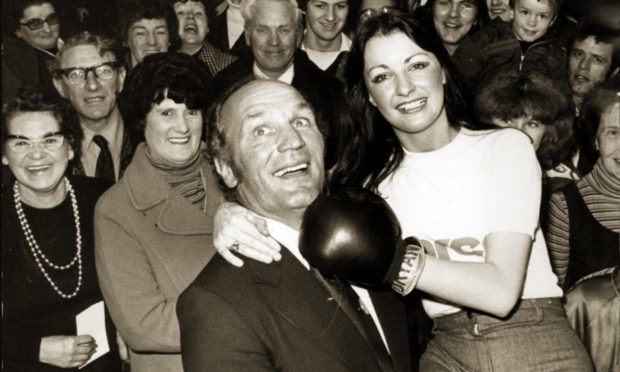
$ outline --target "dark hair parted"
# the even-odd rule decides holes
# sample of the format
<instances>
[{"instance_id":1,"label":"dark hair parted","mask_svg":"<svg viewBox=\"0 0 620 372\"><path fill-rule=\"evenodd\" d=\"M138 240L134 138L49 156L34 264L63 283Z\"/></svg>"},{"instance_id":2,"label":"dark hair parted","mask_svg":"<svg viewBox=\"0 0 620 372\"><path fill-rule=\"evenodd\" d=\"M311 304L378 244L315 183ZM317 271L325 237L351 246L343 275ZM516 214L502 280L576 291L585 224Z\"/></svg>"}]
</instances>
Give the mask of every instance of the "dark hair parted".
<instances>
[{"instance_id":1,"label":"dark hair parted","mask_svg":"<svg viewBox=\"0 0 620 372\"><path fill-rule=\"evenodd\" d=\"M573 129L574 115L575 109L572 101L557 88L552 80L545 76L535 73L527 73L509 72L500 74L481 89L475 100L474 107L478 119L485 123L492 124L494 119L513 119L523 117L530 117L545 126L545 131L539 147L536 152L541 167L546 170L551 169L563 162L569 161L575 150L575 139Z\"/></svg>"},{"instance_id":2,"label":"dark hair parted","mask_svg":"<svg viewBox=\"0 0 620 372\"><path fill-rule=\"evenodd\" d=\"M203 62L186 54L174 52L166 52L146 56L143 61L134 67L127 76L124 83L124 87L119 97L119 104L124 115L125 122L139 132L143 132L147 115L151 110L153 105L161 103L164 99L168 98L178 103L183 103L189 108L205 112L207 107L209 83L211 76Z\"/></svg>"},{"instance_id":3,"label":"dark hair parted","mask_svg":"<svg viewBox=\"0 0 620 372\"><path fill-rule=\"evenodd\" d=\"M360 24L356 33L347 63L345 76L346 82L346 109L342 111L341 138L336 157L338 161L331 172L330 184L336 188L343 185L364 185L373 190L399 166L404 156L403 150L390 124L369 101L369 94L363 78L364 74L364 50L369 40L375 36L389 35L395 33L403 33L424 50L434 54L445 72L446 80L444 87L444 104L450 125L456 127L465 126L470 127L469 113L458 86L457 75L447 53L439 39L429 30L406 14L398 12L389 12L375 16Z\"/></svg>"},{"instance_id":4,"label":"dark hair parted","mask_svg":"<svg viewBox=\"0 0 620 372\"><path fill-rule=\"evenodd\" d=\"M179 25L178 20L171 5L163 0L123 0L118 3L117 11L119 24L119 29L118 39L120 44L126 46L128 41L129 31L132 25L137 22L144 19L152 20L153 19L164 19L167 25L170 45L169 50L177 50L181 44L180 36L178 34Z\"/></svg>"},{"instance_id":5,"label":"dark hair parted","mask_svg":"<svg viewBox=\"0 0 620 372\"><path fill-rule=\"evenodd\" d=\"M588 19L583 19L578 25L573 38L572 47L577 42L583 41L590 37L594 38L596 43L600 43L609 44L613 46L612 56L610 68L605 78L609 78L614 71L620 67L620 32Z\"/></svg>"},{"instance_id":6,"label":"dark hair parted","mask_svg":"<svg viewBox=\"0 0 620 372\"><path fill-rule=\"evenodd\" d=\"M62 101L51 99L35 87L29 86L25 86L19 89L17 94L5 103L2 110L2 131L1 133L3 145L7 139L9 134L9 124L17 115L25 113L44 112L49 112L55 119L58 123L60 131L68 141L75 155L74 158L79 159L81 155L81 141L83 137L83 133L80 127L77 113L68 101L62 100Z\"/></svg>"}]
</instances>

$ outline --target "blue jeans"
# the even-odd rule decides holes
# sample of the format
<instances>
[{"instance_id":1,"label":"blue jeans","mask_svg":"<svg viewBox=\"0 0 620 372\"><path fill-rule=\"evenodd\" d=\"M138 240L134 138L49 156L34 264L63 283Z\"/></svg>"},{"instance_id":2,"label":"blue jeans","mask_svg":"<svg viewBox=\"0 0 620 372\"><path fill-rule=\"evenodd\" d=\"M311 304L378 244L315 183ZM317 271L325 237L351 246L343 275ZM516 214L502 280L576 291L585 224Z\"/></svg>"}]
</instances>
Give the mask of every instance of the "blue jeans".
<instances>
[{"instance_id":1,"label":"blue jeans","mask_svg":"<svg viewBox=\"0 0 620 372\"><path fill-rule=\"evenodd\" d=\"M433 337L420 361L420 370L424 372L449 371L477 372L496 371L564 371L587 372L592 371L591 361L583 345L570 326L567 320L559 298L543 298L539 299L522 300L508 317L503 319L468 311L463 311L434 319Z\"/></svg>"}]
</instances>

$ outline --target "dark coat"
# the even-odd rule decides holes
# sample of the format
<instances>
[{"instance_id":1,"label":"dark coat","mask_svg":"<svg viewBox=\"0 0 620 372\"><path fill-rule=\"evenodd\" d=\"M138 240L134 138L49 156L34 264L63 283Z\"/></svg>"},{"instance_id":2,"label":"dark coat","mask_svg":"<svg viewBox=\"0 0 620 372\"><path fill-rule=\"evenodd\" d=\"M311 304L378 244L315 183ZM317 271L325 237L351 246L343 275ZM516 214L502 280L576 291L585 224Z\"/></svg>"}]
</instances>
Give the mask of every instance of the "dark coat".
<instances>
[{"instance_id":1,"label":"dark coat","mask_svg":"<svg viewBox=\"0 0 620 372\"><path fill-rule=\"evenodd\" d=\"M207 35L207 40L217 48L222 51L228 53L238 56L241 56L249 50L245 40L245 33L243 32L232 47L233 48L229 48L227 22L227 12L223 12L223 13L215 17L209 25L209 32Z\"/></svg>"},{"instance_id":2,"label":"dark coat","mask_svg":"<svg viewBox=\"0 0 620 372\"><path fill-rule=\"evenodd\" d=\"M296 49L293 59L294 77L291 85L297 89L315 108L318 114L317 123L326 140L326 157L325 165L328 170L335 161L335 152L339 135L339 114L343 104L344 96L344 87L342 83L318 68L307 56L304 51ZM236 83L253 78L253 55L250 54L240 58L216 75L212 81L211 90L213 92L212 101L216 99L216 95L223 93Z\"/></svg>"},{"instance_id":3,"label":"dark coat","mask_svg":"<svg viewBox=\"0 0 620 372\"><path fill-rule=\"evenodd\" d=\"M463 78L466 87L472 89L483 87L499 73L507 71L537 72L552 79L563 92L570 94L568 83L567 59L566 52L556 45L555 39L548 33L534 42L523 52L519 41L513 31L510 23L498 19L494 19L477 32L463 40L451 58L452 61Z\"/></svg>"},{"instance_id":4,"label":"dark coat","mask_svg":"<svg viewBox=\"0 0 620 372\"><path fill-rule=\"evenodd\" d=\"M180 325L183 364L185 372L204 371L264 371L271 370L296 371L412 371L404 307L393 292L369 292L382 325L390 351L393 368L389 368L390 358L383 348L382 355L388 363L388 368L381 369L374 355L378 351L367 343L343 310L317 278L300 263L287 249L282 248L282 261L266 264L247 259L243 268L235 268L218 256L214 258L181 296L177 304L177 313Z\"/></svg>"},{"instance_id":5,"label":"dark coat","mask_svg":"<svg viewBox=\"0 0 620 372\"><path fill-rule=\"evenodd\" d=\"M22 40L15 37L8 37L3 34L2 41L2 101L5 102L14 96L22 86L31 86L39 88L45 95L54 100L60 101L62 99L55 88L52 81L52 76L48 69L48 64L54 58L52 54L37 49L32 47Z\"/></svg>"}]
</instances>

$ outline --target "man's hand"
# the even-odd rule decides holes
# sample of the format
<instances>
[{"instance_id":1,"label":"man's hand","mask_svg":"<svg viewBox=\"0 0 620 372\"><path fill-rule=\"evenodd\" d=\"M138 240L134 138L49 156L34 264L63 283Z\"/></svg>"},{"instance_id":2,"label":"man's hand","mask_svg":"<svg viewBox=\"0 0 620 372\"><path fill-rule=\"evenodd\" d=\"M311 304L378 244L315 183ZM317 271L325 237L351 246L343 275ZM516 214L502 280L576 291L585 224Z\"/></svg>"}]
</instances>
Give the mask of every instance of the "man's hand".
<instances>
[{"instance_id":1,"label":"man's hand","mask_svg":"<svg viewBox=\"0 0 620 372\"><path fill-rule=\"evenodd\" d=\"M214 245L219 254L230 263L235 266L240 267L243 265L243 261L231 252L231 246L238 253L242 255L264 263L270 263L274 260L278 262L281 258L280 252L280 246L274 239L270 237L265 220L256 216L245 208L235 203L226 202L219 206L214 219Z\"/></svg>"},{"instance_id":2,"label":"man's hand","mask_svg":"<svg viewBox=\"0 0 620 372\"><path fill-rule=\"evenodd\" d=\"M63 368L76 368L88 361L91 356L96 350L97 346L93 337L89 335L82 335L78 336L53 336L43 337L41 341L39 359L41 362Z\"/></svg>"}]
</instances>

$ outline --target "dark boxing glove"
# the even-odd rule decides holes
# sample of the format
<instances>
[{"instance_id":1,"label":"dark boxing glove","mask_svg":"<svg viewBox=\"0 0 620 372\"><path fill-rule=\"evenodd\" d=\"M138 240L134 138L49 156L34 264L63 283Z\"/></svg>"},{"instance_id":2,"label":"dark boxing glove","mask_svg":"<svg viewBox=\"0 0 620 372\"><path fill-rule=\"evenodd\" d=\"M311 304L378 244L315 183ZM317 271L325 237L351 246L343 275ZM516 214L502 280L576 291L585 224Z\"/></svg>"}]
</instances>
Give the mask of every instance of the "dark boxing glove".
<instances>
[{"instance_id":1,"label":"dark boxing glove","mask_svg":"<svg viewBox=\"0 0 620 372\"><path fill-rule=\"evenodd\" d=\"M392 210L382 198L368 190L348 188L331 195L319 195L305 212L301 228L299 246L301 253L309 263L327 277L336 277L366 287L375 287L390 284L394 290L403 295L407 294L414 288L424 263L424 252L418 240L412 237L402 240L400 225Z\"/></svg>"}]
</instances>

